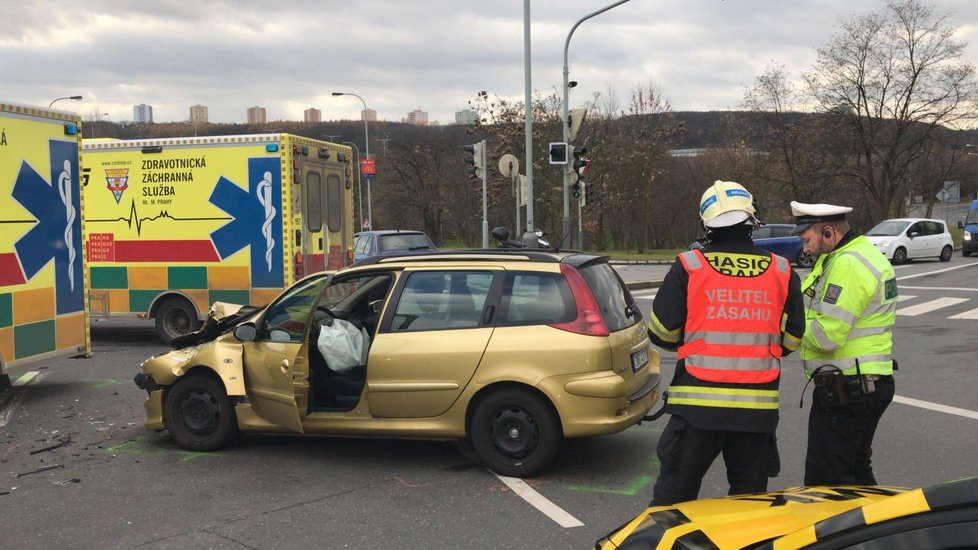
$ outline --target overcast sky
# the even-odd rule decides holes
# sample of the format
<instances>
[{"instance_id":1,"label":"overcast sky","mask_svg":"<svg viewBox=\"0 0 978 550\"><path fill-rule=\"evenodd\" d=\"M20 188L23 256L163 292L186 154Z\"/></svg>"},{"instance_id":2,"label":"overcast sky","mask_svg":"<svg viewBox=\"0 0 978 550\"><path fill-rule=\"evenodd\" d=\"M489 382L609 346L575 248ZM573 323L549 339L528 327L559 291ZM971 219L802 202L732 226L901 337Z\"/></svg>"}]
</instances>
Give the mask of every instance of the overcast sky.
<instances>
[{"instance_id":1,"label":"overcast sky","mask_svg":"<svg viewBox=\"0 0 978 550\"><path fill-rule=\"evenodd\" d=\"M523 0L263 0L70 0L0 0L0 100L46 106L53 98L81 94L84 101L60 101L57 107L79 111L86 122L95 116L114 121L131 120L133 104L152 104L156 122L187 120L191 104L207 105L211 122L244 122L248 106L265 106L269 120L302 120L304 108L321 108L324 120L359 119L360 101L353 97L330 97L333 90L359 94L381 119L399 121L417 107L429 113L429 120L447 123L481 90L522 102L524 91ZM570 79L580 83L571 93L571 107L611 89L624 99L638 86L656 85L677 111L738 109L744 90L772 60L784 64L794 78L814 62L816 48L826 43L841 18L882 10L883 0L632 0L583 23L572 36L569 53ZM575 21L609 4L612 0L531 0L532 88L547 93L561 88L564 42ZM960 38L968 41L966 60L978 63L978 0L931 0L931 6L950 11Z\"/></svg>"}]
</instances>

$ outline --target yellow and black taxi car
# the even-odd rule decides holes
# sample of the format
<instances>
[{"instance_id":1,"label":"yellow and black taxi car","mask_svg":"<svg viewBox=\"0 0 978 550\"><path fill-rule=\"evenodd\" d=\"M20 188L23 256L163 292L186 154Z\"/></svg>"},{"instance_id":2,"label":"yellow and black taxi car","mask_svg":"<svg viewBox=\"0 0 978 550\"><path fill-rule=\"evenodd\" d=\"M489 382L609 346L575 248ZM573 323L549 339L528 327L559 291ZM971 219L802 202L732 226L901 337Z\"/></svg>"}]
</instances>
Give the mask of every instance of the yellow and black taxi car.
<instances>
[{"instance_id":1,"label":"yellow and black taxi car","mask_svg":"<svg viewBox=\"0 0 978 550\"><path fill-rule=\"evenodd\" d=\"M369 258L338 272L313 274L291 286L266 307L216 310L200 332L173 341L174 351L145 361L134 382L148 393L146 427L166 431L179 446L202 452L226 446L238 431L317 435L370 436L469 440L484 464L502 475L525 476L538 472L556 457L561 439L619 432L641 421L658 399L659 355L652 349L639 307L605 257L578 253L519 250L443 251L420 255Z\"/></svg>"},{"instance_id":2,"label":"yellow and black taxi car","mask_svg":"<svg viewBox=\"0 0 978 550\"><path fill-rule=\"evenodd\" d=\"M978 476L918 489L876 486L790 488L777 492L690 501L670 506L651 507L595 544L595 550L686 549L816 549L855 548L888 550L907 549L920 550L927 549L978 548Z\"/></svg>"}]
</instances>

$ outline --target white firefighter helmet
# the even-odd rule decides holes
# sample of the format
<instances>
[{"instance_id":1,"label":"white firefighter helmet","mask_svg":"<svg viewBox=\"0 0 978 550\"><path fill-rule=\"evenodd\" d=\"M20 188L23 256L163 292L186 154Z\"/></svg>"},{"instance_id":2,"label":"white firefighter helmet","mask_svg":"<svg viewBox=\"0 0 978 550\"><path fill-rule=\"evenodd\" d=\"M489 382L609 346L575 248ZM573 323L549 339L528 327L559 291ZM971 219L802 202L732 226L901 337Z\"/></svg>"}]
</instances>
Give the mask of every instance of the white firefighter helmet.
<instances>
[{"instance_id":1,"label":"white firefighter helmet","mask_svg":"<svg viewBox=\"0 0 978 550\"><path fill-rule=\"evenodd\" d=\"M705 227L710 228L722 228L747 223L756 223L755 212L752 195L739 183L718 180L702 194L700 205L699 214Z\"/></svg>"}]
</instances>

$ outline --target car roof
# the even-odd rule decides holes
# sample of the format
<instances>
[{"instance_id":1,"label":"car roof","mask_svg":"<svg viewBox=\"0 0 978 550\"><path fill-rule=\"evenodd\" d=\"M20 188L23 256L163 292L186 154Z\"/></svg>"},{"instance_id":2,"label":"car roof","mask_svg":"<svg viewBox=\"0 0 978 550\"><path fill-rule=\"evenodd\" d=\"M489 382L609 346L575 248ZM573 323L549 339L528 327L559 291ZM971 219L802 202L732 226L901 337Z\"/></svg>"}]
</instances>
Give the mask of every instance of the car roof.
<instances>
[{"instance_id":1,"label":"car roof","mask_svg":"<svg viewBox=\"0 0 978 550\"><path fill-rule=\"evenodd\" d=\"M607 256L587 254L575 251L536 249L459 249L384 256L373 256L356 263L355 267L375 265L382 265L403 266L413 264L437 262L484 262L488 263L496 262L558 263L563 262L578 267L591 263L607 261Z\"/></svg>"},{"instance_id":2,"label":"car roof","mask_svg":"<svg viewBox=\"0 0 978 550\"><path fill-rule=\"evenodd\" d=\"M934 222L939 222L943 224L947 224L944 220L927 218L889 218L879 223L894 221L915 222L923 221Z\"/></svg>"},{"instance_id":3,"label":"car roof","mask_svg":"<svg viewBox=\"0 0 978 550\"><path fill-rule=\"evenodd\" d=\"M379 235L402 234L424 234L424 232L417 230L409 230L391 229L389 230L377 230L363 231L355 233L355 236L368 234L373 235Z\"/></svg>"},{"instance_id":4,"label":"car roof","mask_svg":"<svg viewBox=\"0 0 978 550\"><path fill-rule=\"evenodd\" d=\"M792 228L795 227L795 223L761 223L760 226L763 227L788 227Z\"/></svg>"}]
</instances>

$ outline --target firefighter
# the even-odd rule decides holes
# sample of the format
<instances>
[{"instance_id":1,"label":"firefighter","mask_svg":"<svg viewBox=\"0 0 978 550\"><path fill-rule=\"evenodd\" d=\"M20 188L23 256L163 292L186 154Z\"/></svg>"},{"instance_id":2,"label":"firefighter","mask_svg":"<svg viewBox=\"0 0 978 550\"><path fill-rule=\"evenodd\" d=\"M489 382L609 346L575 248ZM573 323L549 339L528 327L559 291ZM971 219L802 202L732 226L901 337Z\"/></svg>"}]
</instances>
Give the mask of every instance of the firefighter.
<instances>
[{"instance_id":1,"label":"firefighter","mask_svg":"<svg viewBox=\"0 0 978 550\"><path fill-rule=\"evenodd\" d=\"M660 472L653 491L652 506L666 505L697 498L703 477L719 453L723 453L731 495L766 491L768 475L777 475L775 431L778 421L778 389L780 377L780 358L799 348L805 325L800 281L786 259L755 247L750 236L757 222L751 194L738 183L717 181L702 194L699 211L708 239L704 247L681 253L662 282L654 300L648 325L650 337L657 346L678 352L678 359L665 410L672 415L657 444Z\"/></svg>"},{"instance_id":2,"label":"firefighter","mask_svg":"<svg viewBox=\"0 0 978 550\"><path fill-rule=\"evenodd\" d=\"M811 272L802 283L805 303L806 330L800 349L800 355L806 374L814 384L814 395L809 417L808 443L805 467L805 485L846 484L873 485L877 483L871 466L872 442L879 420L893 398L895 387L892 375L897 363L892 358L892 331L897 301L897 288L894 270L883 254L868 240L851 229L845 217L853 208L832 205L791 202L797 232L803 242L805 251L818 256Z\"/></svg>"}]
</instances>

